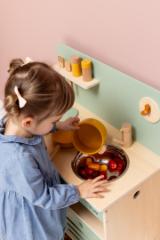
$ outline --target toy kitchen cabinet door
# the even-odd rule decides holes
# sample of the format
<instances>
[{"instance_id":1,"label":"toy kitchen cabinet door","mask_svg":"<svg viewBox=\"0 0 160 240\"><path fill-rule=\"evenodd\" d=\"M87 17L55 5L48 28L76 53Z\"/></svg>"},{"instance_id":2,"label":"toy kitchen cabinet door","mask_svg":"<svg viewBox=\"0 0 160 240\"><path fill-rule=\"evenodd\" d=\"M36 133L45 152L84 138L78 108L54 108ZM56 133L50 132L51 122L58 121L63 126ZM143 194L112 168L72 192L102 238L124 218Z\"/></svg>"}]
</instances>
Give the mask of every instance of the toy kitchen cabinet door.
<instances>
[{"instance_id":1,"label":"toy kitchen cabinet door","mask_svg":"<svg viewBox=\"0 0 160 240\"><path fill-rule=\"evenodd\" d=\"M130 192L109 208L106 214L108 219L106 228L107 230L107 240L160 240L160 172L157 172L149 179L143 183L133 191Z\"/></svg>"}]
</instances>

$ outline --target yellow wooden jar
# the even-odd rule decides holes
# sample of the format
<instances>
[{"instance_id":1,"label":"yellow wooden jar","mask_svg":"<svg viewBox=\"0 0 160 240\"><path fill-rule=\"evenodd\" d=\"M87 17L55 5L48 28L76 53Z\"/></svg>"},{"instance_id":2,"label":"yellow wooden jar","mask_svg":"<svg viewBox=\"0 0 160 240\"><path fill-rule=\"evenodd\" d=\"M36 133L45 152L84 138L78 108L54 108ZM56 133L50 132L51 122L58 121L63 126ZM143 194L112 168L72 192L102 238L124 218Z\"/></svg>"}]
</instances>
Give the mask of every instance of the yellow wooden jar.
<instances>
[{"instance_id":1,"label":"yellow wooden jar","mask_svg":"<svg viewBox=\"0 0 160 240\"><path fill-rule=\"evenodd\" d=\"M81 76L82 72L81 71L81 59L77 56L72 56L71 60L72 72L73 76L76 77L77 77Z\"/></svg>"}]
</instances>

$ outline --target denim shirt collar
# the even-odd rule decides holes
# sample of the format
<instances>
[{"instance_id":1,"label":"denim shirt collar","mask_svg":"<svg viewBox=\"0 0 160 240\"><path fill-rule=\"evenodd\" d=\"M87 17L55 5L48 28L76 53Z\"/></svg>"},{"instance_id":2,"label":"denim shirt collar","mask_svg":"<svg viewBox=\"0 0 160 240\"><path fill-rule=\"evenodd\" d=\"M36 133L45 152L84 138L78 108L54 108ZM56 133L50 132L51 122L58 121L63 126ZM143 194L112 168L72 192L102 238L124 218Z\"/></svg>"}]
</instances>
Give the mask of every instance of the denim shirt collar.
<instances>
[{"instance_id":1,"label":"denim shirt collar","mask_svg":"<svg viewBox=\"0 0 160 240\"><path fill-rule=\"evenodd\" d=\"M13 135L4 135L3 132L4 134L5 124L5 118L4 118L0 120L0 142L5 142L3 143L7 142L5 143L9 142L13 142L25 144L30 145L36 145L42 142L42 136L36 135L34 137L30 138L21 137Z\"/></svg>"}]
</instances>

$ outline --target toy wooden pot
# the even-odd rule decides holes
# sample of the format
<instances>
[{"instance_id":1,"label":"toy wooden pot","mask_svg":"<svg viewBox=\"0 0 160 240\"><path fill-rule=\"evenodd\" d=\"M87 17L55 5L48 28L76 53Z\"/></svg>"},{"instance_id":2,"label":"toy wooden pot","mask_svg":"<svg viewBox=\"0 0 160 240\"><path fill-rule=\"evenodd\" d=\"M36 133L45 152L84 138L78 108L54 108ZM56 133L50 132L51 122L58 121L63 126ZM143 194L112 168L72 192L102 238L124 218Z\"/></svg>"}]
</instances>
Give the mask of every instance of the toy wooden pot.
<instances>
[{"instance_id":1,"label":"toy wooden pot","mask_svg":"<svg viewBox=\"0 0 160 240\"><path fill-rule=\"evenodd\" d=\"M80 128L77 130L71 130L67 131L59 130L56 132L48 135L45 140L48 147L49 152L53 155L62 147L63 148L69 148L74 146L79 152L86 154L94 154L99 152L106 143L107 133L105 126L99 121L96 119L89 118L80 122L79 125Z\"/></svg>"},{"instance_id":2,"label":"toy wooden pot","mask_svg":"<svg viewBox=\"0 0 160 240\"><path fill-rule=\"evenodd\" d=\"M73 144L76 149L81 152L87 154L94 154L99 152L106 143L107 135L107 131L105 127L101 122L96 119L89 118L80 122L79 126L80 128L79 129L74 131L73 136Z\"/></svg>"},{"instance_id":3,"label":"toy wooden pot","mask_svg":"<svg viewBox=\"0 0 160 240\"><path fill-rule=\"evenodd\" d=\"M73 147L72 138L73 140L73 131L66 131L58 130L58 131L54 133L50 133L44 136L44 140L47 147L47 150L51 158L53 158L55 155L60 149L61 148L69 148Z\"/></svg>"},{"instance_id":4,"label":"toy wooden pot","mask_svg":"<svg viewBox=\"0 0 160 240\"><path fill-rule=\"evenodd\" d=\"M63 131L65 130L59 130L53 134L53 138L52 139L55 143L60 145L62 147L66 148L73 147L73 130Z\"/></svg>"}]
</instances>

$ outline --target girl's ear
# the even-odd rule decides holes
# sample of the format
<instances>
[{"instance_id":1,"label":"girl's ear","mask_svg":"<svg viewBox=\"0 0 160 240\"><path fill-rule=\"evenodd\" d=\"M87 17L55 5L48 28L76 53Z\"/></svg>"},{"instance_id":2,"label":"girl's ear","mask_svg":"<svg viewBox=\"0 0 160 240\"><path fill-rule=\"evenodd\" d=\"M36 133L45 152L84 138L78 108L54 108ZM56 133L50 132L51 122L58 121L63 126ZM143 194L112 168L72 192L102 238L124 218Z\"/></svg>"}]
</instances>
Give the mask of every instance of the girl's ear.
<instances>
[{"instance_id":1,"label":"girl's ear","mask_svg":"<svg viewBox=\"0 0 160 240\"><path fill-rule=\"evenodd\" d=\"M33 123L33 118L29 117L25 117L27 118L22 119L21 124L22 128L28 128L32 127Z\"/></svg>"}]
</instances>

